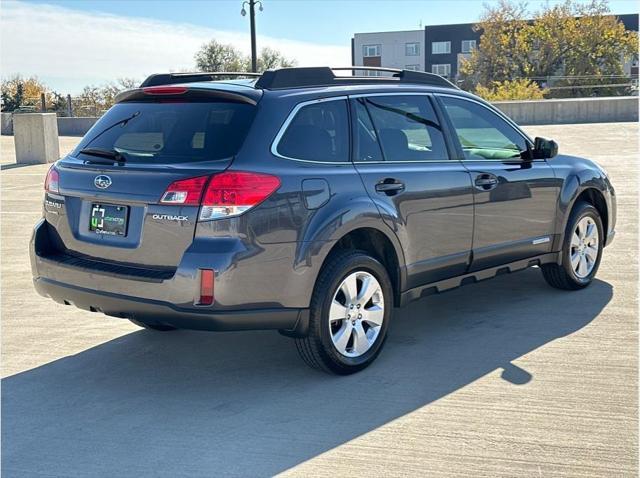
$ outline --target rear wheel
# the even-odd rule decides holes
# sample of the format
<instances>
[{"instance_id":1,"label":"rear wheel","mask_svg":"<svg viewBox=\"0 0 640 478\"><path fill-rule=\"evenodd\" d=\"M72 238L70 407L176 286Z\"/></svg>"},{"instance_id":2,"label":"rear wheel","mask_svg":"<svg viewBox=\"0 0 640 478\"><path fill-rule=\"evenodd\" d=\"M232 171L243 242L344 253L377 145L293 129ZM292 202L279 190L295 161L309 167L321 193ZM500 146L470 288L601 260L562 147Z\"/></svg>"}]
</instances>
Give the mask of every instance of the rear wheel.
<instances>
[{"instance_id":1,"label":"rear wheel","mask_svg":"<svg viewBox=\"0 0 640 478\"><path fill-rule=\"evenodd\" d=\"M556 288L567 290L579 290L589 285L595 277L600 263L603 246L603 227L600 215L596 208L585 202L580 202L573 209L566 232L562 252L562 264L546 264L542 266L543 275L548 284Z\"/></svg>"},{"instance_id":2,"label":"rear wheel","mask_svg":"<svg viewBox=\"0 0 640 478\"><path fill-rule=\"evenodd\" d=\"M133 319L127 319L131 322L138 326L149 330L160 331L168 331L177 330L177 328L171 326L159 324L153 324L140 321Z\"/></svg>"},{"instance_id":3,"label":"rear wheel","mask_svg":"<svg viewBox=\"0 0 640 478\"><path fill-rule=\"evenodd\" d=\"M380 262L363 252L352 251L338 255L331 259L319 276L311 302L309 332L307 337L296 339L297 348L304 361L310 366L327 372L345 375L360 371L373 362L382 349L389 324L393 305L392 288L387 272Z\"/></svg>"}]
</instances>

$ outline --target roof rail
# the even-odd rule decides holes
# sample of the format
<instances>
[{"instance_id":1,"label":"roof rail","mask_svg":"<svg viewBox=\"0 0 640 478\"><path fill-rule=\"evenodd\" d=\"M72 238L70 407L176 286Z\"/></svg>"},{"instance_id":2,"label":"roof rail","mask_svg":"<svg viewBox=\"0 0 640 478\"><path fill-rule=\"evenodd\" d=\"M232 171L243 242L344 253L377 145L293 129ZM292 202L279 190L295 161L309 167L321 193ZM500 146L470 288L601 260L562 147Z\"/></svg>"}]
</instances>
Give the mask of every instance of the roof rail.
<instances>
[{"instance_id":1,"label":"roof rail","mask_svg":"<svg viewBox=\"0 0 640 478\"><path fill-rule=\"evenodd\" d=\"M446 79L438 75L431 73L390 68L352 66L335 68L325 67L305 67L283 68L276 70L266 70L255 84L255 88L270 89L280 89L302 87L362 84L395 83L419 84L458 89L458 87ZM392 74L385 76L336 76L333 71L373 71Z\"/></svg>"},{"instance_id":2,"label":"roof rail","mask_svg":"<svg viewBox=\"0 0 640 478\"><path fill-rule=\"evenodd\" d=\"M170 73L152 74L143 81L140 87L145 87L163 85L182 83L187 83L205 81L214 81L217 79L224 79L220 77L248 77L253 78L260 77L261 73L239 72L194 72L192 73Z\"/></svg>"},{"instance_id":3,"label":"roof rail","mask_svg":"<svg viewBox=\"0 0 640 478\"><path fill-rule=\"evenodd\" d=\"M447 88L459 88L446 79L436 74L418 71L379 67L350 66L333 68L327 67L303 67L283 68L275 70L268 70L263 73L237 72L204 72L182 73L165 73L149 75L139 87L144 87L182 83L186 83L244 77L249 78L257 78L255 89L280 89L319 86L398 83L429 85ZM389 74L385 76L336 76L333 71L348 71L352 73L359 71L372 71Z\"/></svg>"}]
</instances>

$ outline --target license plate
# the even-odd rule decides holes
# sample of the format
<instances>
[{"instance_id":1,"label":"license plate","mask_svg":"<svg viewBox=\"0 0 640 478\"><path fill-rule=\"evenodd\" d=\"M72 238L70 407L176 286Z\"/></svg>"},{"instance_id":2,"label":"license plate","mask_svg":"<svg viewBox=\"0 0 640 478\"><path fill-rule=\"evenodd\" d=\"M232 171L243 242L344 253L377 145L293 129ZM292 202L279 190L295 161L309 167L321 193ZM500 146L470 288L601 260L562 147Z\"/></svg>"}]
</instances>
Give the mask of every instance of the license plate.
<instances>
[{"instance_id":1,"label":"license plate","mask_svg":"<svg viewBox=\"0 0 640 478\"><path fill-rule=\"evenodd\" d=\"M112 235L117 236L126 236L128 213L128 206L113 205L97 203L93 203L91 207L89 230L98 234Z\"/></svg>"}]
</instances>

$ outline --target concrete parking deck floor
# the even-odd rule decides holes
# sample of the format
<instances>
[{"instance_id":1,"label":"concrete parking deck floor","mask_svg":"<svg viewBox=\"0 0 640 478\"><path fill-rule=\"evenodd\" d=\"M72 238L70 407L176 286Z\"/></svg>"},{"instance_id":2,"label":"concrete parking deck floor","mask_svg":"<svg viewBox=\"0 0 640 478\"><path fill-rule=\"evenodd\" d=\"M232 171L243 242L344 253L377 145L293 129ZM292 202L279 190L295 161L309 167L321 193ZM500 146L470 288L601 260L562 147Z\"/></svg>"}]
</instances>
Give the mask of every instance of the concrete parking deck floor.
<instances>
[{"instance_id":1,"label":"concrete parking deck floor","mask_svg":"<svg viewBox=\"0 0 640 478\"><path fill-rule=\"evenodd\" d=\"M1 172L2 188L2 471L4 477L113 476L266 476L280 473L293 476L455 476L491 477L570 476L638 476L638 311L637 306L638 124L592 124L525 128L532 134L557 138L563 152L593 157L608 169L618 192L619 213L616 242L606 249L597 281L587 290L570 293L549 288L535 268L421 300L398 311L385 350L374 365L362 373L348 377L334 377L311 371L298 359L292 341L273 332L219 333L178 332L162 334L140 330L129 322L64 307L37 296L32 287L27 250L30 231L39 216L45 165L11 168ZM11 138L2 137L2 153L6 153ZM68 149L76 140L61 139Z\"/></svg>"}]
</instances>

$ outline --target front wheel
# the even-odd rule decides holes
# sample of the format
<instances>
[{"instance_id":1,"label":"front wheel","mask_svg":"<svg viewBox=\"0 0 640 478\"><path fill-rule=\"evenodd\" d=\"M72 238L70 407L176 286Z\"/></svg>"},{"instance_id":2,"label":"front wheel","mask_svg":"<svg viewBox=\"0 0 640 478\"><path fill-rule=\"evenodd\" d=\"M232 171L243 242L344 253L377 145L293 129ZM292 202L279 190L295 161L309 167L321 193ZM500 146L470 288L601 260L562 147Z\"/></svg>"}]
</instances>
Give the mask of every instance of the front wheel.
<instances>
[{"instance_id":1,"label":"front wheel","mask_svg":"<svg viewBox=\"0 0 640 478\"><path fill-rule=\"evenodd\" d=\"M604 235L602 221L598 210L590 204L585 202L580 202L573 208L566 232L562 252L562 264L546 264L542 266L543 275L548 284L556 288L567 290L579 290L589 285L593 280L597 272L600 262L604 243L603 241Z\"/></svg>"}]
</instances>

